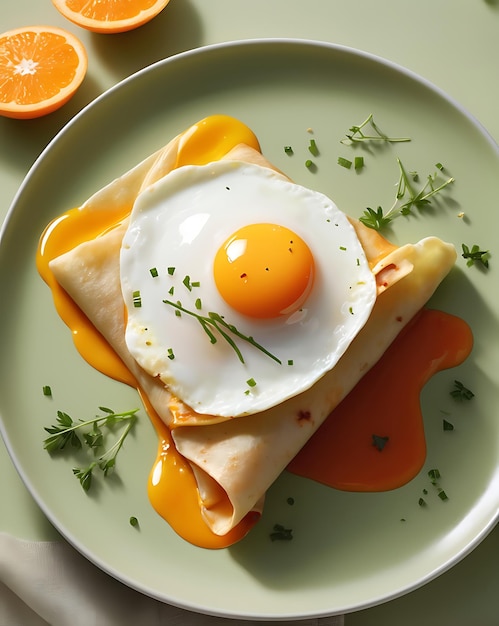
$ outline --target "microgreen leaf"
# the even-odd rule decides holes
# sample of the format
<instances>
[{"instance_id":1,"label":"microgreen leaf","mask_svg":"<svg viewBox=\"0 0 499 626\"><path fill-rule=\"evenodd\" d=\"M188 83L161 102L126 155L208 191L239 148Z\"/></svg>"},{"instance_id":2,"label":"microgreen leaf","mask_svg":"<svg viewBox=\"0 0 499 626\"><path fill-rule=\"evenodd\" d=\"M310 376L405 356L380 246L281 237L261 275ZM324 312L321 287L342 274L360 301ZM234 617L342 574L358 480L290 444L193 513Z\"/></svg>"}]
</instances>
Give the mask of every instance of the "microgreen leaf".
<instances>
[{"instance_id":1,"label":"microgreen leaf","mask_svg":"<svg viewBox=\"0 0 499 626\"><path fill-rule=\"evenodd\" d=\"M219 314L214 312L209 312L207 316L201 314L194 311L189 310L182 306L180 302L175 302L168 300L163 300L163 302L176 309L176 311L184 313L193 317L198 321L205 332L208 336L212 344L217 343L217 337L211 329L215 329L219 334L232 348L236 354L240 362L244 364L244 358L239 348L229 332L246 342L250 344L281 365L280 359L274 355L257 342L253 337L245 335L237 329L234 325L227 323L223 317Z\"/></svg>"},{"instance_id":2,"label":"microgreen leaf","mask_svg":"<svg viewBox=\"0 0 499 626\"><path fill-rule=\"evenodd\" d=\"M341 140L341 143L348 145L349 144L372 141L389 143L408 142L412 140L408 137L391 137L382 132L378 126L374 121L373 114L371 114L360 124L351 126L345 138ZM373 134L365 134L364 131L368 127Z\"/></svg>"},{"instance_id":3,"label":"microgreen leaf","mask_svg":"<svg viewBox=\"0 0 499 626\"><path fill-rule=\"evenodd\" d=\"M393 203L388 211L384 211L379 205L376 211L368 207L359 219L364 225L374 229L379 230L386 226L396 217L401 215L410 216L413 208L423 210L431 204L431 199L449 185L454 182L454 178L451 177L438 184L437 181L438 173L428 175L426 179L426 183L418 189L417 186L419 179L417 172L408 172L398 157L397 161L399 168L399 176L395 198Z\"/></svg>"}]
</instances>

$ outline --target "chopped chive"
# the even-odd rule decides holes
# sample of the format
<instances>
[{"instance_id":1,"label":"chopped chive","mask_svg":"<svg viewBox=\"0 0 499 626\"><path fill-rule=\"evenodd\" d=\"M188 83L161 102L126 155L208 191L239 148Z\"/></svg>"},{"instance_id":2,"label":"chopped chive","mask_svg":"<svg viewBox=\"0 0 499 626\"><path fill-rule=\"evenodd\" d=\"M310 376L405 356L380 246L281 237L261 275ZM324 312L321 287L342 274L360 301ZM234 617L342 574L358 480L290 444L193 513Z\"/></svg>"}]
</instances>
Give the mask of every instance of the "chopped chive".
<instances>
[{"instance_id":1,"label":"chopped chive","mask_svg":"<svg viewBox=\"0 0 499 626\"><path fill-rule=\"evenodd\" d=\"M444 165L443 167L442 163L439 162L434 165L441 171L445 170L444 169Z\"/></svg>"},{"instance_id":2,"label":"chopped chive","mask_svg":"<svg viewBox=\"0 0 499 626\"><path fill-rule=\"evenodd\" d=\"M42 389L43 395L49 397L53 396L52 395L52 391L50 386L46 385L44 385Z\"/></svg>"},{"instance_id":3,"label":"chopped chive","mask_svg":"<svg viewBox=\"0 0 499 626\"><path fill-rule=\"evenodd\" d=\"M171 276L173 275L175 271L175 267L168 267L167 270L168 274Z\"/></svg>"},{"instance_id":4,"label":"chopped chive","mask_svg":"<svg viewBox=\"0 0 499 626\"><path fill-rule=\"evenodd\" d=\"M349 312L352 316L354 313L353 308L351 305L349 308Z\"/></svg>"},{"instance_id":5,"label":"chopped chive","mask_svg":"<svg viewBox=\"0 0 499 626\"><path fill-rule=\"evenodd\" d=\"M175 294L174 293L174 286L173 286L169 289L168 293L171 295Z\"/></svg>"},{"instance_id":6,"label":"chopped chive","mask_svg":"<svg viewBox=\"0 0 499 626\"><path fill-rule=\"evenodd\" d=\"M340 246L339 248L341 251L345 251L348 249L344 246Z\"/></svg>"},{"instance_id":7,"label":"chopped chive","mask_svg":"<svg viewBox=\"0 0 499 626\"><path fill-rule=\"evenodd\" d=\"M425 502L424 498L420 497L418 502L419 506L426 506L426 500Z\"/></svg>"},{"instance_id":8,"label":"chopped chive","mask_svg":"<svg viewBox=\"0 0 499 626\"><path fill-rule=\"evenodd\" d=\"M308 148L310 152L313 156L318 156L319 152L317 147L315 139L311 139Z\"/></svg>"},{"instance_id":9,"label":"chopped chive","mask_svg":"<svg viewBox=\"0 0 499 626\"><path fill-rule=\"evenodd\" d=\"M350 169L352 165L352 161L343 157L338 157L338 164L343 167L347 169Z\"/></svg>"},{"instance_id":10,"label":"chopped chive","mask_svg":"<svg viewBox=\"0 0 499 626\"><path fill-rule=\"evenodd\" d=\"M200 298L197 298L195 302L195 307L198 311L199 310L202 308L202 303Z\"/></svg>"},{"instance_id":11,"label":"chopped chive","mask_svg":"<svg viewBox=\"0 0 499 626\"><path fill-rule=\"evenodd\" d=\"M443 430L446 431L450 431L454 430L454 425L445 419L443 419Z\"/></svg>"},{"instance_id":12,"label":"chopped chive","mask_svg":"<svg viewBox=\"0 0 499 626\"><path fill-rule=\"evenodd\" d=\"M168 348L167 353L168 358L171 360L173 360L175 357L174 353L172 348Z\"/></svg>"},{"instance_id":13,"label":"chopped chive","mask_svg":"<svg viewBox=\"0 0 499 626\"><path fill-rule=\"evenodd\" d=\"M294 363L293 359L289 359L287 362L288 366L290 366L294 365Z\"/></svg>"},{"instance_id":14,"label":"chopped chive","mask_svg":"<svg viewBox=\"0 0 499 626\"><path fill-rule=\"evenodd\" d=\"M191 286L194 288L200 287L200 281L195 281L191 283Z\"/></svg>"},{"instance_id":15,"label":"chopped chive","mask_svg":"<svg viewBox=\"0 0 499 626\"><path fill-rule=\"evenodd\" d=\"M364 157L362 156L356 156L354 160L354 169L357 170L362 169L364 166Z\"/></svg>"},{"instance_id":16,"label":"chopped chive","mask_svg":"<svg viewBox=\"0 0 499 626\"><path fill-rule=\"evenodd\" d=\"M448 500L448 497L445 491L444 490L440 490L438 493L438 497L443 501Z\"/></svg>"},{"instance_id":17,"label":"chopped chive","mask_svg":"<svg viewBox=\"0 0 499 626\"><path fill-rule=\"evenodd\" d=\"M246 381L247 385L252 388L256 386L257 383L256 382L254 379L255 378L251 378Z\"/></svg>"},{"instance_id":18,"label":"chopped chive","mask_svg":"<svg viewBox=\"0 0 499 626\"><path fill-rule=\"evenodd\" d=\"M308 168L311 168L313 165L313 161L309 159L308 158L305 162L305 166Z\"/></svg>"},{"instance_id":19,"label":"chopped chive","mask_svg":"<svg viewBox=\"0 0 499 626\"><path fill-rule=\"evenodd\" d=\"M192 287L189 274L188 276L187 274L182 281L185 287L190 291L192 290Z\"/></svg>"},{"instance_id":20,"label":"chopped chive","mask_svg":"<svg viewBox=\"0 0 499 626\"><path fill-rule=\"evenodd\" d=\"M158 276L158 272L157 268L154 267L149 270L152 277L156 277Z\"/></svg>"},{"instance_id":21,"label":"chopped chive","mask_svg":"<svg viewBox=\"0 0 499 626\"><path fill-rule=\"evenodd\" d=\"M142 305L141 299L141 295L139 290L132 292L133 304L133 306L136 308L140 308Z\"/></svg>"},{"instance_id":22,"label":"chopped chive","mask_svg":"<svg viewBox=\"0 0 499 626\"><path fill-rule=\"evenodd\" d=\"M293 148L289 145L288 145L284 147L284 152L289 155L292 155L293 153Z\"/></svg>"},{"instance_id":23,"label":"chopped chive","mask_svg":"<svg viewBox=\"0 0 499 626\"><path fill-rule=\"evenodd\" d=\"M137 527L139 523L137 518L135 516L131 516L129 520L130 525L134 527Z\"/></svg>"},{"instance_id":24,"label":"chopped chive","mask_svg":"<svg viewBox=\"0 0 499 626\"><path fill-rule=\"evenodd\" d=\"M440 473L438 469L432 469L428 471L428 477L429 477L432 484L436 484L436 483L440 477Z\"/></svg>"}]
</instances>

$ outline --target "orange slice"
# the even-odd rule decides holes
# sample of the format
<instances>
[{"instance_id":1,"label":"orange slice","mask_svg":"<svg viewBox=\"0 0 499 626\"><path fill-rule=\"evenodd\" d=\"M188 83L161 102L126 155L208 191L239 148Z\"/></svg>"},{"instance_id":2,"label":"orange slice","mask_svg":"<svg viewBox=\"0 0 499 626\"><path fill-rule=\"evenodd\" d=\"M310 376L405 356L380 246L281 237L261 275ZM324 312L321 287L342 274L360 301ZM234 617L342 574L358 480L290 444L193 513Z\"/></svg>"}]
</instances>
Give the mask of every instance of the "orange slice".
<instances>
[{"instance_id":1,"label":"orange slice","mask_svg":"<svg viewBox=\"0 0 499 626\"><path fill-rule=\"evenodd\" d=\"M87 70L87 55L82 43L72 34L62 29L50 26L34 26L11 30L0 35L0 114L7 117L23 119L39 117L55 111L70 99L82 82Z\"/></svg>"},{"instance_id":2,"label":"orange slice","mask_svg":"<svg viewBox=\"0 0 499 626\"><path fill-rule=\"evenodd\" d=\"M128 31L141 26L155 17L165 8L170 0L52 0L54 5L64 17L81 27L94 32L103 33L116 33Z\"/></svg>"}]
</instances>

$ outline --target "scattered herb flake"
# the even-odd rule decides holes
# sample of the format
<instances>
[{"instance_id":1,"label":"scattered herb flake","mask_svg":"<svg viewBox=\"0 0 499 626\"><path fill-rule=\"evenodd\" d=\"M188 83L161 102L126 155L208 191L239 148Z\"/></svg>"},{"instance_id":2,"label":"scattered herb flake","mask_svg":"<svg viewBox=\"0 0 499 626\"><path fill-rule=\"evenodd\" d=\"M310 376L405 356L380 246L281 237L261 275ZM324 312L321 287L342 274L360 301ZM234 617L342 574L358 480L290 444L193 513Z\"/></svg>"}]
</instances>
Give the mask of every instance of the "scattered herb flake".
<instances>
[{"instance_id":1,"label":"scattered herb flake","mask_svg":"<svg viewBox=\"0 0 499 626\"><path fill-rule=\"evenodd\" d=\"M426 502L424 498L420 497L418 502L419 506L424 507L422 506L426 506L427 503Z\"/></svg>"},{"instance_id":2,"label":"scattered herb flake","mask_svg":"<svg viewBox=\"0 0 499 626\"><path fill-rule=\"evenodd\" d=\"M293 153L293 148L289 145L288 145L284 147L284 152L288 155L292 155Z\"/></svg>"},{"instance_id":3,"label":"scattered herb flake","mask_svg":"<svg viewBox=\"0 0 499 626\"><path fill-rule=\"evenodd\" d=\"M454 430L454 426L452 423L445 419L443 419L443 430L446 431L450 431Z\"/></svg>"},{"instance_id":4,"label":"scattered herb flake","mask_svg":"<svg viewBox=\"0 0 499 626\"><path fill-rule=\"evenodd\" d=\"M255 378L251 378L246 381L246 382L248 386L252 388L256 386L257 383L256 382L254 379Z\"/></svg>"},{"instance_id":5,"label":"scattered herb flake","mask_svg":"<svg viewBox=\"0 0 499 626\"><path fill-rule=\"evenodd\" d=\"M450 391L450 395L455 399L459 401L464 400L470 400L474 397L474 393L469 389L464 386L462 382L455 380L454 383L454 389Z\"/></svg>"},{"instance_id":6,"label":"scattered herb flake","mask_svg":"<svg viewBox=\"0 0 499 626\"><path fill-rule=\"evenodd\" d=\"M129 520L130 525L133 527L138 527L139 523L137 517L133 516L131 516Z\"/></svg>"},{"instance_id":7,"label":"scattered herb flake","mask_svg":"<svg viewBox=\"0 0 499 626\"><path fill-rule=\"evenodd\" d=\"M448 497L446 493L442 488L438 493L438 497L443 501L448 500Z\"/></svg>"},{"instance_id":8,"label":"scattered herb flake","mask_svg":"<svg viewBox=\"0 0 499 626\"><path fill-rule=\"evenodd\" d=\"M275 541L277 540L284 541L288 541L293 540L292 529L286 528L281 524L274 524L273 530L270 534L271 541Z\"/></svg>"},{"instance_id":9,"label":"scattered herb flake","mask_svg":"<svg viewBox=\"0 0 499 626\"><path fill-rule=\"evenodd\" d=\"M170 266L170 267L167 268L168 275L172 276L173 275L175 271L175 267Z\"/></svg>"},{"instance_id":10,"label":"scattered herb flake","mask_svg":"<svg viewBox=\"0 0 499 626\"><path fill-rule=\"evenodd\" d=\"M149 270L152 277L156 277L158 276L158 272L157 268L154 267Z\"/></svg>"},{"instance_id":11,"label":"scattered herb flake","mask_svg":"<svg viewBox=\"0 0 499 626\"><path fill-rule=\"evenodd\" d=\"M386 445L389 440L389 436L381 436L373 434L372 437L372 445L376 447L379 451L382 451Z\"/></svg>"},{"instance_id":12,"label":"scattered herb flake","mask_svg":"<svg viewBox=\"0 0 499 626\"><path fill-rule=\"evenodd\" d=\"M313 167L314 164L312 160L308 159L305 162L305 166L309 169Z\"/></svg>"},{"instance_id":13,"label":"scattered herb flake","mask_svg":"<svg viewBox=\"0 0 499 626\"><path fill-rule=\"evenodd\" d=\"M293 504L294 506L295 501L293 497L288 497L286 501L288 505L292 506Z\"/></svg>"},{"instance_id":14,"label":"scattered herb flake","mask_svg":"<svg viewBox=\"0 0 499 626\"><path fill-rule=\"evenodd\" d=\"M168 348L167 353L167 355L168 359L173 360L175 357L174 352L172 348Z\"/></svg>"},{"instance_id":15,"label":"scattered herb flake","mask_svg":"<svg viewBox=\"0 0 499 626\"><path fill-rule=\"evenodd\" d=\"M435 469L430 469L428 472L428 476L432 484L435 485L440 478L440 472L438 469L434 468Z\"/></svg>"},{"instance_id":16,"label":"scattered herb flake","mask_svg":"<svg viewBox=\"0 0 499 626\"><path fill-rule=\"evenodd\" d=\"M42 392L44 396L49 397L53 396L52 395L52 391L50 386L48 385L44 385L42 388Z\"/></svg>"}]
</instances>

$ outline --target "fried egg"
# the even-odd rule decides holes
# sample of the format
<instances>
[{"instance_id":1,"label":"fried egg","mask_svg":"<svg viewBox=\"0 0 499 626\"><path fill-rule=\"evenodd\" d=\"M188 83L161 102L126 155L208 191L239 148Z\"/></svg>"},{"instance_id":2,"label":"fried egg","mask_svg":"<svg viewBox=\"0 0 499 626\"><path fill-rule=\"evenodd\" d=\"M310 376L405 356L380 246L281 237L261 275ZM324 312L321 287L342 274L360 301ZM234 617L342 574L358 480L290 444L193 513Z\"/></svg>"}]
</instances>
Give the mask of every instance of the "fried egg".
<instances>
[{"instance_id":1,"label":"fried egg","mask_svg":"<svg viewBox=\"0 0 499 626\"><path fill-rule=\"evenodd\" d=\"M126 344L133 357L151 376L159 377L172 393L198 413L229 417L255 413L270 408L310 387L337 363L369 317L376 298L376 283L361 245L346 215L327 196L289 181L286 177L268 168L238 161L220 160L203 166L181 166L142 192L136 200L122 246L120 258L120 280L127 312Z\"/></svg>"}]
</instances>

